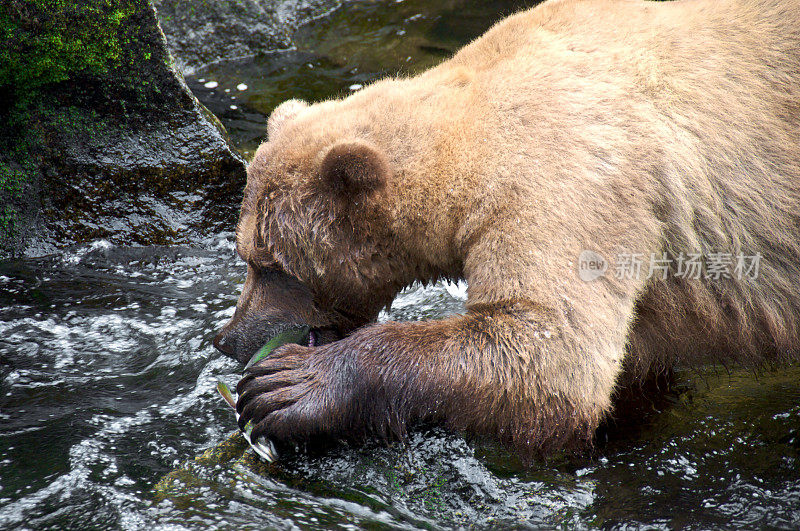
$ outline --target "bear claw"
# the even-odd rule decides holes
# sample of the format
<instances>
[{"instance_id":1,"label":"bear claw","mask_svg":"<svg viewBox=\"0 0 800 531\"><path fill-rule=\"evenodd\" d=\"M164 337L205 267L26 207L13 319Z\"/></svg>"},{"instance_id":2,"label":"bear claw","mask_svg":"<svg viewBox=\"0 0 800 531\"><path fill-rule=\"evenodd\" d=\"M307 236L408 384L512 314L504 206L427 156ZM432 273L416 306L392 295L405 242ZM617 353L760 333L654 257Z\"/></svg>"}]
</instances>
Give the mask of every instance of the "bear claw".
<instances>
[{"instance_id":1,"label":"bear claw","mask_svg":"<svg viewBox=\"0 0 800 531\"><path fill-rule=\"evenodd\" d=\"M298 402L308 398L314 386L312 382L316 379L307 363L312 349L294 344L277 348L272 355L249 368L237 386L239 397L235 408L240 415L239 425L244 427L249 421L253 424L255 433L282 437L276 425L281 424L277 414L286 417Z\"/></svg>"}]
</instances>

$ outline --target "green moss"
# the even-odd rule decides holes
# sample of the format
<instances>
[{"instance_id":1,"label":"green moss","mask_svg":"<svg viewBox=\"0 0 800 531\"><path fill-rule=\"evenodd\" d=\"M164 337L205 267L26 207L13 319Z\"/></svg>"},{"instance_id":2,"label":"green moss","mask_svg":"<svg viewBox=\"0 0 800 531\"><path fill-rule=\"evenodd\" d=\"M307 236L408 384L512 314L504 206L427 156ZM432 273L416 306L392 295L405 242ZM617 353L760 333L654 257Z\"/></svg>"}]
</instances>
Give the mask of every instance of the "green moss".
<instances>
[{"instance_id":1,"label":"green moss","mask_svg":"<svg viewBox=\"0 0 800 531\"><path fill-rule=\"evenodd\" d=\"M4 0L0 6L0 35L2 42L0 49L0 88L20 96L33 92L45 85L65 81L78 74L100 74L119 65L124 53L124 38L119 30L123 22L136 12L138 4L129 0L76 1L64 0Z\"/></svg>"},{"instance_id":2,"label":"green moss","mask_svg":"<svg viewBox=\"0 0 800 531\"><path fill-rule=\"evenodd\" d=\"M9 164L0 162L0 249L6 246L6 242L14 237L18 234L20 224L19 213L19 205L22 198L24 187L27 177L24 171L16 169L12 169Z\"/></svg>"},{"instance_id":3,"label":"green moss","mask_svg":"<svg viewBox=\"0 0 800 531\"><path fill-rule=\"evenodd\" d=\"M25 180L25 176L23 172L18 170L12 170L6 163L0 166L0 198L2 198L2 210L0 210L0 233L11 233L15 230L18 212L14 204L16 199L20 197L23 189L23 183Z\"/></svg>"},{"instance_id":4,"label":"green moss","mask_svg":"<svg viewBox=\"0 0 800 531\"><path fill-rule=\"evenodd\" d=\"M71 141L100 143L108 124L99 118L93 106L112 100L107 89L122 86L123 77L117 74L146 43L132 43L130 33L138 32L137 15L150 8L148 2L141 0L3 0L0 4L0 100L7 104L0 112L0 122L4 124L0 147L0 256L9 254L8 242L13 241L39 204L36 198L43 174L42 161L49 155L51 160L59 160L59 153L52 153L51 146ZM138 75L132 79L127 85L139 84Z\"/></svg>"},{"instance_id":5,"label":"green moss","mask_svg":"<svg viewBox=\"0 0 800 531\"><path fill-rule=\"evenodd\" d=\"M424 465L417 468L409 468L406 464L402 463L389 470L386 475L388 488L399 497L406 497L410 500L417 500L427 509L431 511L442 512L444 508L443 491L448 483L452 478L442 471L429 470Z\"/></svg>"},{"instance_id":6,"label":"green moss","mask_svg":"<svg viewBox=\"0 0 800 531\"><path fill-rule=\"evenodd\" d=\"M0 190L3 193L18 193L22 191L22 184L24 180L24 172L17 170L13 170L7 165L2 165L0 168Z\"/></svg>"},{"instance_id":7,"label":"green moss","mask_svg":"<svg viewBox=\"0 0 800 531\"><path fill-rule=\"evenodd\" d=\"M37 123L32 123L19 113L12 113L3 120L5 134L0 136L0 257L12 252L13 242L20 233L23 223L23 219L32 199L32 183L36 182L39 174L37 155L31 146L40 141Z\"/></svg>"}]
</instances>

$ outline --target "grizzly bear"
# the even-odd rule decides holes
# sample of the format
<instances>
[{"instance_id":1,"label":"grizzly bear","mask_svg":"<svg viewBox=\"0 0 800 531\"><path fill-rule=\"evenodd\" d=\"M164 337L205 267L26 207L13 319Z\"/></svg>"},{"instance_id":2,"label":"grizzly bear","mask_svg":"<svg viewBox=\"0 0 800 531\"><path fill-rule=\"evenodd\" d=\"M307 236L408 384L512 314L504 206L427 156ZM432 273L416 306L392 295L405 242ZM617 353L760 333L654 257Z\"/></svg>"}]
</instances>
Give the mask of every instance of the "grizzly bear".
<instances>
[{"instance_id":1,"label":"grizzly bear","mask_svg":"<svg viewBox=\"0 0 800 531\"><path fill-rule=\"evenodd\" d=\"M614 392L672 364L767 363L796 359L800 340L800 3L796 0L697 0L660 3L601 0L553 0L503 20L444 63L415 77L382 79L344 98L310 105L292 99L269 117L268 137L251 162L237 232L237 250L249 270L234 316L213 342L221 351L244 362L268 339L285 328L312 326L307 345L284 345L247 370L238 386L240 423L254 422L253 436L294 442L320 438L402 437L410 423L433 422L506 441L528 456L589 445L599 423L612 411ZM468 286L467 313L440 320L375 323L377 315L406 285L464 278Z\"/></svg>"}]
</instances>

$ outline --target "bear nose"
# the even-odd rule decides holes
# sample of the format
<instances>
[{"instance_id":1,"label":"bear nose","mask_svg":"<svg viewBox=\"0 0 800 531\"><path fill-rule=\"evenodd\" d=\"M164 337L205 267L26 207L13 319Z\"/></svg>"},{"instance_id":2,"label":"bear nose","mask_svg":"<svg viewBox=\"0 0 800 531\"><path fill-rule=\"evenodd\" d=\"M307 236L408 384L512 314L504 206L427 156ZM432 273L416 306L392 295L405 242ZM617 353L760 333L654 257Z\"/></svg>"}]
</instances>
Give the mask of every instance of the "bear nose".
<instances>
[{"instance_id":1,"label":"bear nose","mask_svg":"<svg viewBox=\"0 0 800 531\"><path fill-rule=\"evenodd\" d=\"M230 357L234 357L234 351L233 342L224 329L215 336L212 343L215 348L224 354Z\"/></svg>"}]
</instances>

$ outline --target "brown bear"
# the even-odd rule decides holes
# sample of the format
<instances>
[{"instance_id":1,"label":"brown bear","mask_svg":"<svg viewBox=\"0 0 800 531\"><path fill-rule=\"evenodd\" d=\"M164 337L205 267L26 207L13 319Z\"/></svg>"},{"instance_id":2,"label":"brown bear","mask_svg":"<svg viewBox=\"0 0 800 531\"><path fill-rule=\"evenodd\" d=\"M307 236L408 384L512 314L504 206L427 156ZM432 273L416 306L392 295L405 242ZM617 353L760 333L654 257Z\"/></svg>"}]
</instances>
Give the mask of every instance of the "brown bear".
<instances>
[{"instance_id":1,"label":"brown bear","mask_svg":"<svg viewBox=\"0 0 800 531\"><path fill-rule=\"evenodd\" d=\"M251 162L237 233L237 250L249 269L235 315L214 341L218 349L245 362L271 335L290 326L311 325L308 345L285 345L248 370L238 386L241 422L253 421L255 435L296 442L318 437L402 436L408 424L425 420L511 442L525 455L586 445L611 408L615 390L673 363L741 362L758 363L796 359L800 340L800 3L796 0L698 0L661 3L600 0L553 0L505 19L442 64L415 77L383 79L347 97L311 105L294 100L281 105L268 120L268 138ZM405 285L439 279L465 279L468 284L467 313L442 320L374 324L377 315Z\"/></svg>"}]
</instances>

